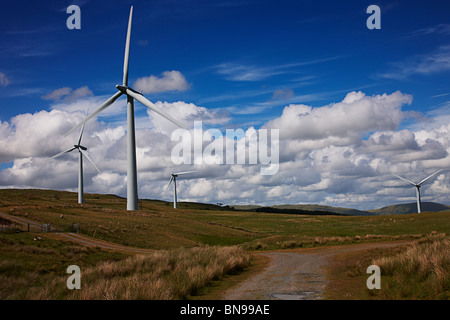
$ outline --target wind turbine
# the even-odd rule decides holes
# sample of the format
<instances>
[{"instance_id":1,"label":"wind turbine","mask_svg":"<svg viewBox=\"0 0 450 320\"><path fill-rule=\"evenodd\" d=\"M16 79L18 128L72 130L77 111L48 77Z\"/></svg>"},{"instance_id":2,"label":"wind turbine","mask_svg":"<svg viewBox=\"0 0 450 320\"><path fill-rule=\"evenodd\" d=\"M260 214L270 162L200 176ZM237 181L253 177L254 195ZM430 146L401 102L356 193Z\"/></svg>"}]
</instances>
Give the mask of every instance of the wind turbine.
<instances>
[{"instance_id":1,"label":"wind turbine","mask_svg":"<svg viewBox=\"0 0 450 320\"><path fill-rule=\"evenodd\" d=\"M421 208L420 189L421 185L434 176L443 170L442 168L426 178L422 180L418 183L415 183L407 179L394 174L393 175L400 179L405 181L415 186L416 188L417 206L418 213L421 213Z\"/></svg>"},{"instance_id":2,"label":"wind turbine","mask_svg":"<svg viewBox=\"0 0 450 320\"><path fill-rule=\"evenodd\" d=\"M83 155L86 157L96 170L100 173L100 171L88 155L86 150L88 149L86 147L81 145L81 141L84 129L84 125L83 123L80 133L78 141L78 143L72 147L66 150L51 157L50 159L53 159L63 155L72 151L76 149L78 149L79 153L79 160L78 183L78 203L83 205L84 201L84 197L83 174Z\"/></svg>"},{"instance_id":3,"label":"wind turbine","mask_svg":"<svg viewBox=\"0 0 450 320\"><path fill-rule=\"evenodd\" d=\"M136 153L135 131L134 110L134 100L137 100L145 106L161 115L178 126L185 129L184 125L172 117L164 111L158 108L151 102L147 99L139 92L128 86L128 74L129 58L131 31L133 8L131 5L126 40L123 73L123 81L122 85L115 85L118 91L106 101L90 115L66 134L67 135L75 130L104 110L114 103L120 96L125 95L127 96L127 178L127 210L138 210L137 178Z\"/></svg>"},{"instance_id":4,"label":"wind turbine","mask_svg":"<svg viewBox=\"0 0 450 320\"><path fill-rule=\"evenodd\" d=\"M180 172L176 173L166 164L171 173L171 177L168 185L166 191L168 190L173 180L174 186L174 207L176 210L177 206L177 193L176 184L176 180L179 175L182 175L196 172L197 171L192 171Z\"/></svg>"}]
</instances>

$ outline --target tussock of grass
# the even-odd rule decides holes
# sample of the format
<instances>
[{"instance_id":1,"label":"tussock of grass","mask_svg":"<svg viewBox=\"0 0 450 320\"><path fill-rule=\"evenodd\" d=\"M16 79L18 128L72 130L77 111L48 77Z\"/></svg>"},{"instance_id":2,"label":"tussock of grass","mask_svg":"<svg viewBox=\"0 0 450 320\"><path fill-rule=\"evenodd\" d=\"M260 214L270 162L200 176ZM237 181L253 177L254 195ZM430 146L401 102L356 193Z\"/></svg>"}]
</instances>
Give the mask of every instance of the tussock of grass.
<instances>
[{"instance_id":1,"label":"tussock of grass","mask_svg":"<svg viewBox=\"0 0 450 320\"><path fill-rule=\"evenodd\" d=\"M426 235L403 235L399 236L367 234L362 236L357 235L355 236L280 236L274 236L245 243L244 246L247 250L267 250L286 249L305 248L321 246L339 245L360 243L382 241L412 239L420 239Z\"/></svg>"},{"instance_id":2,"label":"tussock of grass","mask_svg":"<svg viewBox=\"0 0 450 320\"><path fill-rule=\"evenodd\" d=\"M101 262L114 259L116 260L125 258L125 254L113 253L107 252L99 249L73 245L70 243L57 240L53 240L43 237L43 241L33 241L34 236L27 233L14 233L8 234L0 233L0 300L15 299L15 300L28 299L35 299L32 292L39 292L41 288L46 288L54 279L63 275L68 276L65 273L68 266L72 264L78 265L83 269ZM52 288L47 288L50 293Z\"/></svg>"},{"instance_id":3,"label":"tussock of grass","mask_svg":"<svg viewBox=\"0 0 450 320\"><path fill-rule=\"evenodd\" d=\"M379 292L380 298L389 299L450 299L450 238L446 237L442 234L425 239L410 247L406 251L390 257L384 257L374 260L373 264L380 266L383 279L385 284Z\"/></svg>"},{"instance_id":4,"label":"tussock of grass","mask_svg":"<svg viewBox=\"0 0 450 320\"><path fill-rule=\"evenodd\" d=\"M147 255L137 255L118 261L108 261L81 271L82 275L82 289L70 291L66 287L66 277L57 278L44 288L35 289L31 291L31 298L36 299L56 299L99 300L137 300L141 299L150 300L163 300L184 299L206 285L213 280L219 279L226 274L241 270L250 263L251 255L239 247L206 247L184 248L166 251L160 251Z\"/></svg>"}]
</instances>

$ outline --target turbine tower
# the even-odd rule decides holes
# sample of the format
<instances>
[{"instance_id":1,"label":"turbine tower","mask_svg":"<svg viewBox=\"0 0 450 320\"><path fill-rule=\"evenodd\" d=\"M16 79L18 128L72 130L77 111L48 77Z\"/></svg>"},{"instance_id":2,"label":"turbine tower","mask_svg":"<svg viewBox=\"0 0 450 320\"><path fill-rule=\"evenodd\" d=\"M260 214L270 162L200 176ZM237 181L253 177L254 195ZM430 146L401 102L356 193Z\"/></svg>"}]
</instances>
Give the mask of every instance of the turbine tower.
<instances>
[{"instance_id":1,"label":"turbine tower","mask_svg":"<svg viewBox=\"0 0 450 320\"><path fill-rule=\"evenodd\" d=\"M192 171L180 172L176 173L166 164L171 173L171 177L168 185L166 191L168 190L173 180L174 186L174 198L173 196L174 202L174 207L176 210L177 206L177 193L176 184L176 180L179 175L182 175L196 172L197 171Z\"/></svg>"},{"instance_id":2,"label":"turbine tower","mask_svg":"<svg viewBox=\"0 0 450 320\"><path fill-rule=\"evenodd\" d=\"M50 159L53 159L63 155L72 151L76 149L78 149L79 153L79 160L78 183L78 203L83 205L84 201L84 195L83 172L83 155L86 157L96 170L100 173L100 171L94 163L90 158L87 153L87 149L86 147L81 145L81 141L84 129L84 125L83 123L80 133L78 141L78 143L72 147L66 150L51 157Z\"/></svg>"},{"instance_id":3,"label":"turbine tower","mask_svg":"<svg viewBox=\"0 0 450 320\"><path fill-rule=\"evenodd\" d=\"M135 128L134 113L134 100L137 100L145 106L161 115L178 126L185 129L184 125L172 117L164 111L158 108L151 102L147 99L139 92L128 86L128 74L129 58L131 31L133 8L131 5L126 40L123 73L123 81L122 85L115 85L118 91L106 101L102 105L66 134L67 135L75 130L104 110L114 103L120 96L125 95L127 96L127 178L127 210L138 210L137 174L136 155Z\"/></svg>"},{"instance_id":4,"label":"turbine tower","mask_svg":"<svg viewBox=\"0 0 450 320\"><path fill-rule=\"evenodd\" d=\"M420 189L421 185L434 176L443 170L442 168L426 178L422 180L418 183L415 183L409 180L394 174L393 175L400 179L405 181L415 186L416 188L417 205L417 209L418 213L421 213L421 206Z\"/></svg>"}]
</instances>

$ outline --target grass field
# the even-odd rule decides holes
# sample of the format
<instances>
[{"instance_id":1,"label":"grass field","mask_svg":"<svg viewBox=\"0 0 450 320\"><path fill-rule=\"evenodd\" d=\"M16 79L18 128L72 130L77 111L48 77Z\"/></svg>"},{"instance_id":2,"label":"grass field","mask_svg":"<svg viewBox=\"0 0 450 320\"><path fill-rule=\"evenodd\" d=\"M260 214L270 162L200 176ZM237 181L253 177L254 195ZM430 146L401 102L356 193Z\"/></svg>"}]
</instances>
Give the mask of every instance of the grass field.
<instances>
[{"instance_id":1,"label":"grass field","mask_svg":"<svg viewBox=\"0 0 450 320\"><path fill-rule=\"evenodd\" d=\"M345 299L352 300L356 299L395 300L414 299L425 300L450 300L450 238L442 234L433 234L421 239L412 246L401 246L384 250L376 249L355 253L348 253L335 257L327 275L330 280L328 289L325 299ZM365 284L368 277L365 269L370 265L378 265L381 269L381 289L369 290Z\"/></svg>"},{"instance_id":2,"label":"grass field","mask_svg":"<svg viewBox=\"0 0 450 320\"><path fill-rule=\"evenodd\" d=\"M58 230L70 231L73 223L80 225L80 233L100 239L128 246L160 250L167 250L169 256L179 250L177 257L183 260L187 252L201 248L209 248L218 258L222 254L220 250L230 250L237 259L234 265L221 269L217 273L210 271L214 276L194 281L203 284L222 278L231 270L245 270L252 260L242 250L261 250L284 249L407 239L424 239L431 234L449 234L448 212L384 216L369 216L303 215L245 212L235 211L213 205L188 203L179 203L179 209L173 209L171 203L153 200L140 200L140 210L135 212L126 211L126 199L111 195L85 194L86 204L78 205L76 193L47 190L18 190L0 190L0 212L44 223L49 223ZM0 299L28 297L25 293L29 292L65 277L65 268L69 264L77 264L89 269L94 279L100 275L96 272L108 264L115 264L118 269L120 264L133 263L129 255L74 245L68 242L47 239L41 242L33 242L31 233L0 233L0 284ZM174 290L161 297L183 298L200 289L197 284L187 289ZM123 292L109 298L150 298L137 293ZM213 267L204 264L194 267L201 274ZM64 294L42 295L42 298L70 298ZM159 284L174 289L175 285ZM123 279L117 278L117 287Z\"/></svg>"},{"instance_id":3,"label":"grass field","mask_svg":"<svg viewBox=\"0 0 450 320\"><path fill-rule=\"evenodd\" d=\"M49 223L62 230L70 230L72 223L80 224L80 233L125 245L154 249L169 249L199 245L214 245L225 246L241 244L252 250L324 245L418 237L434 232L441 233L449 233L448 213L433 213L387 216L324 216L225 211L221 207L204 205L202 209L196 209L200 205L180 203L179 209L173 209L170 203L160 201L140 200L140 210L135 212L126 211L126 200L115 196L86 194L86 205L77 205L75 193L44 190L0 190L0 211L9 214L30 219L44 223Z\"/></svg>"}]
</instances>

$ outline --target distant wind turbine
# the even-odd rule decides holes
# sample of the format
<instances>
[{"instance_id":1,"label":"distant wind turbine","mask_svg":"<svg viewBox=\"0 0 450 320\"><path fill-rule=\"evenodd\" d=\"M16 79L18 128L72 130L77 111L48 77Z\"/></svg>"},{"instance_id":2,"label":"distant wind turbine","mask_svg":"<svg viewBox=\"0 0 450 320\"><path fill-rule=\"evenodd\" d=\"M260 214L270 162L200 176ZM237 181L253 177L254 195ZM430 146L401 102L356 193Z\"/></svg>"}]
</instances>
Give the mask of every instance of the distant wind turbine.
<instances>
[{"instance_id":1,"label":"distant wind turbine","mask_svg":"<svg viewBox=\"0 0 450 320\"><path fill-rule=\"evenodd\" d=\"M417 209L418 213L421 213L421 206L420 189L421 185L437 174L443 170L442 168L431 175L424 179L419 182L420 183L415 183L407 179L394 174L393 175L400 179L405 181L415 186L416 188L417 205Z\"/></svg>"},{"instance_id":2,"label":"distant wind turbine","mask_svg":"<svg viewBox=\"0 0 450 320\"><path fill-rule=\"evenodd\" d=\"M174 207L176 210L177 206L177 195L176 180L179 175L182 175L196 172L197 171L192 171L180 172L176 173L166 164L167 168L169 169L171 173L171 177L168 185L166 191L168 190L173 180L174 186Z\"/></svg>"},{"instance_id":3,"label":"distant wind turbine","mask_svg":"<svg viewBox=\"0 0 450 320\"><path fill-rule=\"evenodd\" d=\"M66 150L51 157L51 159L53 159L63 155L72 151L76 149L78 149L79 153L79 160L78 183L78 203L83 205L84 201L84 197L83 174L83 155L86 157L96 170L100 173L100 171L91 159L87 153L87 149L86 147L81 145L81 142L84 129L84 125L83 123L80 133L78 141L78 143L72 147Z\"/></svg>"},{"instance_id":4,"label":"distant wind turbine","mask_svg":"<svg viewBox=\"0 0 450 320\"><path fill-rule=\"evenodd\" d=\"M66 134L67 135L75 130L104 110L114 103L121 95L127 95L127 183L127 210L138 210L137 174L136 155L135 128L134 113L134 99L140 102L145 106L182 128L186 128L181 123L173 118L168 114L154 105L153 103L148 100L139 92L128 86L128 76L129 58L131 31L133 6L131 6L128 25L125 49L123 72L123 85L115 85L118 91L90 115Z\"/></svg>"}]
</instances>

